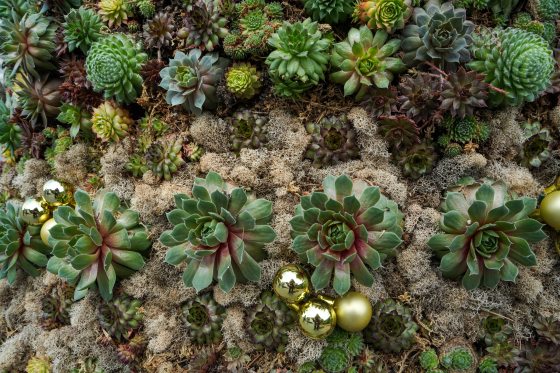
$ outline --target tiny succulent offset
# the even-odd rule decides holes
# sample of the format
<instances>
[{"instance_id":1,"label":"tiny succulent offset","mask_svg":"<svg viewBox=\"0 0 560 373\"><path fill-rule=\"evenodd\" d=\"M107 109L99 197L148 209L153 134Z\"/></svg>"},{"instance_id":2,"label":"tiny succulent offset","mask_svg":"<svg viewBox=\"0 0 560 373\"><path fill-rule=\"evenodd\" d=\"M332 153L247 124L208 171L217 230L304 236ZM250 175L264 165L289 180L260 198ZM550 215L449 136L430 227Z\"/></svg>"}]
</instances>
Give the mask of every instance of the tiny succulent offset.
<instances>
[{"instance_id":1,"label":"tiny succulent offset","mask_svg":"<svg viewBox=\"0 0 560 373\"><path fill-rule=\"evenodd\" d=\"M324 289L332 282L334 291L341 296L350 289L352 275L360 283L366 286L371 286L374 280L371 270L379 269L385 259L395 256L401 243L402 230L401 225L403 216L395 202L382 195L378 187L369 186L366 182L359 180L352 181L349 177L343 175L338 177L328 176L323 180L323 192L317 191L301 197L300 202L296 207L295 215L290 222L293 241L292 248L300 256L301 260L310 264L315 268L311 277L311 282L316 290Z\"/></svg>"},{"instance_id":2,"label":"tiny succulent offset","mask_svg":"<svg viewBox=\"0 0 560 373\"><path fill-rule=\"evenodd\" d=\"M168 221L174 226L172 230L165 231L160 237L160 242L167 247L166 262L173 265L178 265L186 261L187 265L183 275L185 286L192 287L199 291L211 285L213 280L217 280L219 287L226 292L232 289L237 280L259 281L261 272L258 262L266 257L266 253L263 249L266 244L272 242L276 237L276 233L268 224L272 216L272 203L264 199L256 199L241 188L236 188L225 182L216 172L209 172L205 179L196 178L192 190L192 197L182 194L175 195L176 208L167 214Z\"/></svg>"}]
</instances>

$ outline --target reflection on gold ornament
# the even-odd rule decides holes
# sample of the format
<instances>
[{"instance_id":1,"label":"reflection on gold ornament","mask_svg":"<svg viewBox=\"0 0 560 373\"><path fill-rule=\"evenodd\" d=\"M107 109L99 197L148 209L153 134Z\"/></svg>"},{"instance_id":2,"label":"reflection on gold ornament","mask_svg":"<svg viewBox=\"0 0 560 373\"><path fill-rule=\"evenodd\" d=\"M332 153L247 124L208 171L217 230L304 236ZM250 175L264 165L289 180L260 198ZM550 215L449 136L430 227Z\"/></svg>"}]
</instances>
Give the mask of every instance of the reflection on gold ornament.
<instances>
[{"instance_id":1,"label":"reflection on gold ornament","mask_svg":"<svg viewBox=\"0 0 560 373\"><path fill-rule=\"evenodd\" d=\"M336 299L334 303L334 308L337 318L337 325L344 330L351 332L358 332L364 329L370 322L372 315L372 307L368 298L360 293L351 291L341 297Z\"/></svg>"},{"instance_id":2,"label":"reflection on gold ornament","mask_svg":"<svg viewBox=\"0 0 560 373\"><path fill-rule=\"evenodd\" d=\"M310 294L310 283L308 275L301 266L294 264L289 264L280 268L276 274L273 281L273 287L274 291L278 296L280 298L287 303L298 303L304 300Z\"/></svg>"},{"instance_id":3,"label":"reflection on gold ornament","mask_svg":"<svg viewBox=\"0 0 560 373\"><path fill-rule=\"evenodd\" d=\"M47 202L42 199L28 198L23 204L21 210L21 217L27 224L34 225L42 224L50 218L50 211Z\"/></svg>"},{"instance_id":4,"label":"reflection on gold ornament","mask_svg":"<svg viewBox=\"0 0 560 373\"><path fill-rule=\"evenodd\" d=\"M47 220L42 226L40 231L40 235L41 239L45 245L50 246L48 240L50 236L50 230L55 224L56 226L56 222L54 218Z\"/></svg>"},{"instance_id":5,"label":"reflection on gold ornament","mask_svg":"<svg viewBox=\"0 0 560 373\"><path fill-rule=\"evenodd\" d=\"M69 186L60 182L56 180L51 179L46 182L43 186L43 197L47 203L52 206L59 206L63 205L72 204L73 202L72 190Z\"/></svg>"},{"instance_id":6,"label":"reflection on gold ornament","mask_svg":"<svg viewBox=\"0 0 560 373\"><path fill-rule=\"evenodd\" d=\"M337 321L337 317L333 305L333 300L326 297L319 297L311 299L298 306L298 318L299 324L304 334L309 337L315 339L322 339L328 336L335 328Z\"/></svg>"}]
</instances>

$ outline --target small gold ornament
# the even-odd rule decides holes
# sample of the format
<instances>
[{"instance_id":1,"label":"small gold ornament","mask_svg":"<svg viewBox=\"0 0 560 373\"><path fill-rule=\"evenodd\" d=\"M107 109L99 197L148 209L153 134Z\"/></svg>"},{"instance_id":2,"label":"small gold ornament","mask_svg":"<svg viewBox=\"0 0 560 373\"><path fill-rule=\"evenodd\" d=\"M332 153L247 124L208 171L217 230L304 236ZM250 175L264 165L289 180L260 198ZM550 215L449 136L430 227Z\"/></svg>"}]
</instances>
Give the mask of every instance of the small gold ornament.
<instances>
[{"instance_id":1,"label":"small gold ornament","mask_svg":"<svg viewBox=\"0 0 560 373\"><path fill-rule=\"evenodd\" d=\"M43 223L50 218L50 210L47 202L42 199L37 198L28 198L23 204L21 210L21 217L27 224L32 225L38 225Z\"/></svg>"},{"instance_id":2,"label":"small gold ornament","mask_svg":"<svg viewBox=\"0 0 560 373\"><path fill-rule=\"evenodd\" d=\"M289 264L280 268L276 274L273 281L273 287L274 291L278 296L280 298L287 303L298 303L304 300L310 294L310 283L308 275L301 266L294 264Z\"/></svg>"},{"instance_id":3,"label":"small gold ornament","mask_svg":"<svg viewBox=\"0 0 560 373\"><path fill-rule=\"evenodd\" d=\"M45 245L50 246L48 240L50 236L50 230L53 226L57 224L54 218L52 218L43 223L43 224L40 231L40 235L41 239Z\"/></svg>"},{"instance_id":4,"label":"small gold ornament","mask_svg":"<svg viewBox=\"0 0 560 373\"><path fill-rule=\"evenodd\" d=\"M52 206L58 206L70 204L73 202L72 190L69 186L56 180L52 179L46 182L43 186L43 197L47 203Z\"/></svg>"},{"instance_id":5,"label":"small gold ornament","mask_svg":"<svg viewBox=\"0 0 560 373\"><path fill-rule=\"evenodd\" d=\"M560 230L560 190L556 190L546 195L541 202L540 207L540 216L544 222L550 226L554 229L558 231Z\"/></svg>"},{"instance_id":6,"label":"small gold ornament","mask_svg":"<svg viewBox=\"0 0 560 373\"><path fill-rule=\"evenodd\" d=\"M358 332L364 329L370 322L372 315L372 307L368 298L361 293L352 291L339 298L334 301L334 308L336 315L337 325L344 330L351 332Z\"/></svg>"},{"instance_id":7,"label":"small gold ornament","mask_svg":"<svg viewBox=\"0 0 560 373\"><path fill-rule=\"evenodd\" d=\"M325 338L336 328L337 318L333 305L333 300L323 296L318 296L317 298L313 298L297 306L293 303L292 308L298 308L298 318L299 324L304 334L309 337L315 339L321 339Z\"/></svg>"}]
</instances>

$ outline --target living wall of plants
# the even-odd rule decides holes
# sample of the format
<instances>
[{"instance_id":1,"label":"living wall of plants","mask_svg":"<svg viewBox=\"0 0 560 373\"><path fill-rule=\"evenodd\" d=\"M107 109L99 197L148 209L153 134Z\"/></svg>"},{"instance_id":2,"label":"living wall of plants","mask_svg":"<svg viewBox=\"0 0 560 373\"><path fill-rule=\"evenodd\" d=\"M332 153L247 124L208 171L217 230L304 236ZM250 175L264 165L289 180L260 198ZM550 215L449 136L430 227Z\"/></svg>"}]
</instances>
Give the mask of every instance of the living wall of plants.
<instances>
[{"instance_id":1,"label":"living wall of plants","mask_svg":"<svg viewBox=\"0 0 560 373\"><path fill-rule=\"evenodd\" d=\"M0 0L0 372L301 372L427 372L560 372L560 35L560 0L285 0Z\"/></svg>"}]
</instances>

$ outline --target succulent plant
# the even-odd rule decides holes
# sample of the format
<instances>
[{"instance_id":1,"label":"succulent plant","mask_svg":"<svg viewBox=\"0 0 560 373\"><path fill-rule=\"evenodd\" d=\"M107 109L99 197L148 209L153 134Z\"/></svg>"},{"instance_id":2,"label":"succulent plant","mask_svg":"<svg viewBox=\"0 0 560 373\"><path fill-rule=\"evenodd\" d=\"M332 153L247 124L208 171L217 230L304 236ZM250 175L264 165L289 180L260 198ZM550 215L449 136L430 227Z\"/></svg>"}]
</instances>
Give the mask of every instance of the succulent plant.
<instances>
[{"instance_id":1,"label":"succulent plant","mask_svg":"<svg viewBox=\"0 0 560 373\"><path fill-rule=\"evenodd\" d=\"M204 153L204 149L200 146L194 143L188 143L183 145L183 152L188 161L194 162L199 161L202 156Z\"/></svg>"},{"instance_id":2,"label":"succulent plant","mask_svg":"<svg viewBox=\"0 0 560 373\"><path fill-rule=\"evenodd\" d=\"M422 142L415 145L398 155L399 162L404 175L413 179L417 179L431 172L434 166L436 159L436 155L434 147L426 142Z\"/></svg>"},{"instance_id":3,"label":"succulent plant","mask_svg":"<svg viewBox=\"0 0 560 373\"><path fill-rule=\"evenodd\" d=\"M441 79L428 74L419 74L414 77L404 75L399 85L399 95L398 99L400 104L399 111L415 121L419 124L426 121L437 121L440 116L438 112L440 108L439 96L441 92Z\"/></svg>"},{"instance_id":4,"label":"succulent plant","mask_svg":"<svg viewBox=\"0 0 560 373\"><path fill-rule=\"evenodd\" d=\"M395 86L389 86L387 89L375 88L370 89L363 102L363 104L372 115L373 117L386 116L391 116L392 113L397 111L397 90Z\"/></svg>"},{"instance_id":5,"label":"succulent plant","mask_svg":"<svg viewBox=\"0 0 560 373\"><path fill-rule=\"evenodd\" d=\"M119 27L122 23L126 23L129 15L131 11L130 7L126 0L100 0L98 4L99 9L99 13L104 21L107 22L109 27Z\"/></svg>"},{"instance_id":6,"label":"succulent plant","mask_svg":"<svg viewBox=\"0 0 560 373\"><path fill-rule=\"evenodd\" d=\"M473 354L471 350L463 347L456 347L448 352L442 355L441 359L441 363L444 368L450 369L454 371L466 371L471 368L474 364L475 360Z\"/></svg>"},{"instance_id":7,"label":"succulent plant","mask_svg":"<svg viewBox=\"0 0 560 373\"><path fill-rule=\"evenodd\" d=\"M388 353L398 353L411 347L415 342L415 336L419 326L414 321L410 309L402 304L391 299L377 302L373 308L373 317L364 332L365 340L375 348Z\"/></svg>"},{"instance_id":8,"label":"succulent plant","mask_svg":"<svg viewBox=\"0 0 560 373\"><path fill-rule=\"evenodd\" d=\"M558 353L558 346L550 343L542 343L532 344L528 343L523 345L516 359L516 372L554 372L560 370L560 356Z\"/></svg>"},{"instance_id":9,"label":"succulent plant","mask_svg":"<svg viewBox=\"0 0 560 373\"><path fill-rule=\"evenodd\" d=\"M231 150L238 153L243 148L248 148L257 149L267 142L267 128L268 118L254 113L248 110L242 110L237 112L230 118L228 118L228 127L230 134Z\"/></svg>"},{"instance_id":10,"label":"succulent plant","mask_svg":"<svg viewBox=\"0 0 560 373\"><path fill-rule=\"evenodd\" d=\"M61 206L53 213L56 224L50 230L49 243L53 249L47 268L50 272L58 275L71 284L75 284L74 300L78 300L86 295L88 288L96 285L102 298L107 301L113 297L113 288L117 279L127 277L144 266L143 254L152 246L145 229L140 223L138 212L122 208L120 200L113 192L98 191L93 202L85 191L79 189L74 193L75 209L68 206Z\"/></svg>"},{"instance_id":11,"label":"succulent plant","mask_svg":"<svg viewBox=\"0 0 560 373\"><path fill-rule=\"evenodd\" d=\"M539 19L547 21L556 21L560 16L560 2L557 0L530 0L529 3L529 7L532 13Z\"/></svg>"},{"instance_id":12,"label":"succulent plant","mask_svg":"<svg viewBox=\"0 0 560 373\"><path fill-rule=\"evenodd\" d=\"M225 37L228 31L225 27L227 23L227 19L220 14L220 2L217 0L193 0L190 6L190 10L185 17L185 26L178 33L179 38L184 39L187 48L198 48L204 51L212 51L219 46L219 39Z\"/></svg>"},{"instance_id":13,"label":"succulent plant","mask_svg":"<svg viewBox=\"0 0 560 373\"><path fill-rule=\"evenodd\" d=\"M547 128L542 128L539 122L528 123L523 124L525 140L522 146L520 155L521 157L521 164L526 167L540 167L544 161L550 158L553 141L554 141Z\"/></svg>"},{"instance_id":14,"label":"succulent plant","mask_svg":"<svg viewBox=\"0 0 560 373\"><path fill-rule=\"evenodd\" d=\"M25 372L28 373L51 373L52 371L52 367L49 359L45 357L37 357L37 356L29 359L26 366Z\"/></svg>"},{"instance_id":15,"label":"succulent plant","mask_svg":"<svg viewBox=\"0 0 560 373\"><path fill-rule=\"evenodd\" d=\"M34 4L28 0L4 0L0 5L0 18L5 19L10 19L15 12L16 17L21 18L28 13L32 13L37 9L34 9Z\"/></svg>"},{"instance_id":16,"label":"succulent plant","mask_svg":"<svg viewBox=\"0 0 560 373\"><path fill-rule=\"evenodd\" d=\"M135 334L127 343L117 345L117 354L119 361L125 364L135 366L139 359L141 355L145 350L148 341L144 336L139 334Z\"/></svg>"},{"instance_id":17,"label":"succulent plant","mask_svg":"<svg viewBox=\"0 0 560 373\"><path fill-rule=\"evenodd\" d=\"M35 277L39 275L38 268L46 266L50 249L42 241L39 234L41 226L29 226L20 218L21 205L8 201L4 207L0 209L0 246L1 250L0 261L1 265L0 272L0 279L6 278L10 285L15 281L17 268L21 269L31 276Z\"/></svg>"},{"instance_id":18,"label":"succulent plant","mask_svg":"<svg viewBox=\"0 0 560 373\"><path fill-rule=\"evenodd\" d=\"M260 277L260 268L257 262L263 259L266 255L263 247L274 240L277 235L267 223L271 220L272 208L271 202L248 195L242 188L236 188L224 182L220 175L210 171L204 180L196 177L192 191L193 198L180 194L175 195L176 209L167 214L168 219L174 228L163 233L160 237L160 242L169 249L166 255L166 262L173 265L178 265L186 260L187 264L183 277L186 286L193 287L198 291L207 287L216 279L221 289L226 292L234 286L237 279L243 280L258 281Z\"/></svg>"},{"instance_id":19,"label":"succulent plant","mask_svg":"<svg viewBox=\"0 0 560 373\"><path fill-rule=\"evenodd\" d=\"M474 24L466 19L466 9L455 9L451 1L440 4L439 0L427 1L425 8L415 8L413 14L411 23L404 28L403 35L402 49L404 53L403 61L409 66L413 66L423 62L431 62L441 67L452 67L470 60L470 54L468 48L472 41L471 34L474 29Z\"/></svg>"},{"instance_id":20,"label":"succulent plant","mask_svg":"<svg viewBox=\"0 0 560 373\"><path fill-rule=\"evenodd\" d=\"M160 72L166 65L164 61L157 59L151 59L146 62L142 67L141 72L144 82L145 86L149 89L153 89L158 87L161 81Z\"/></svg>"},{"instance_id":21,"label":"succulent plant","mask_svg":"<svg viewBox=\"0 0 560 373\"><path fill-rule=\"evenodd\" d=\"M396 116L382 116L377 119L378 131L385 139L393 149L408 148L414 144L419 143L419 130L415 122L404 115L400 115Z\"/></svg>"},{"instance_id":22,"label":"succulent plant","mask_svg":"<svg viewBox=\"0 0 560 373\"><path fill-rule=\"evenodd\" d=\"M222 77L227 60L223 59L215 52L207 54L201 57L202 52L198 49L191 49L188 54L178 51L175 53L175 57L169 61L169 66L164 68L160 72L161 79L160 87L167 89L166 102L172 106L181 105L188 110L197 115L201 114L204 109L213 109L217 106L216 88L219 81Z\"/></svg>"},{"instance_id":23,"label":"succulent plant","mask_svg":"<svg viewBox=\"0 0 560 373\"><path fill-rule=\"evenodd\" d=\"M316 290L321 290L328 286L332 276L335 293L344 295L351 287L351 273L359 283L370 287L373 283L373 277L367 267L373 270L379 268L384 260L395 255L401 243L402 231L401 225L403 216L395 202L382 195L378 187L373 187L361 180L353 181L345 175L337 177L330 175L323 180L323 192L315 192L301 197L300 202L296 207L295 215L291 220L292 249L299 255L302 261L309 262L315 269L311 277L311 282Z\"/></svg>"},{"instance_id":24,"label":"succulent plant","mask_svg":"<svg viewBox=\"0 0 560 373\"><path fill-rule=\"evenodd\" d=\"M190 300L182 306L182 318L187 327L190 338L194 343L206 345L219 343L222 339L222 324L226 314L225 308L217 303L213 298L210 291Z\"/></svg>"},{"instance_id":25,"label":"succulent plant","mask_svg":"<svg viewBox=\"0 0 560 373\"><path fill-rule=\"evenodd\" d=\"M46 138L41 132L40 128L35 126L23 116L20 108L16 108L10 122L19 126L21 130L20 135L21 141L19 142L24 153L24 157L20 158L20 162L24 163L26 158L25 155L28 155L34 158L38 159L42 158L43 149L46 145Z\"/></svg>"},{"instance_id":26,"label":"succulent plant","mask_svg":"<svg viewBox=\"0 0 560 373\"><path fill-rule=\"evenodd\" d=\"M80 131L87 133L87 132L91 131L92 123L92 118L91 114L80 107L72 104L64 103L60 108L60 112L58 116L57 115L57 120L63 123L71 125L70 131L70 135L73 139L77 136Z\"/></svg>"},{"instance_id":27,"label":"succulent plant","mask_svg":"<svg viewBox=\"0 0 560 373\"><path fill-rule=\"evenodd\" d=\"M331 64L341 70L331 74L331 80L336 83L344 85L344 96L355 95L357 100L363 99L369 87L388 88L390 83L393 79L393 74L405 71L405 66L399 57L390 57L399 50L401 41L397 39L388 40L388 32L379 29L374 36L367 26L361 26L359 30L354 28L350 29L347 39L334 45L331 57Z\"/></svg>"},{"instance_id":28,"label":"succulent plant","mask_svg":"<svg viewBox=\"0 0 560 373\"><path fill-rule=\"evenodd\" d=\"M85 68L85 60L77 59L74 55L68 60L62 61L60 64L61 67L59 71L64 79L63 83L58 87L63 101L69 102L75 105L83 106L88 109L95 107L101 104L102 100L101 95L93 91L93 87L91 83L87 78L87 74Z\"/></svg>"},{"instance_id":29,"label":"succulent plant","mask_svg":"<svg viewBox=\"0 0 560 373\"><path fill-rule=\"evenodd\" d=\"M466 116L472 116L475 109L486 107L486 99L488 95L487 85L483 82L484 76L474 71L467 71L461 66L456 73L448 75L441 93L441 104L440 109L447 111L453 116L463 118Z\"/></svg>"},{"instance_id":30,"label":"succulent plant","mask_svg":"<svg viewBox=\"0 0 560 373\"><path fill-rule=\"evenodd\" d=\"M87 77L91 82L95 91L99 92L103 91L105 99L113 97L119 102L126 103L130 103L135 100L142 88L142 78L139 73L143 64L147 59L147 55L142 51L141 47L137 44L129 37L124 34L110 34L102 38L91 46L86 61L86 65Z\"/></svg>"},{"instance_id":31,"label":"succulent plant","mask_svg":"<svg viewBox=\"0 0 560 373\"><path fill-rule=\"evenodd\" d=\"M173 42L173 38L175 34L175 27L172 15L168 12L160 11L151 19L146 22L143 27L143 35L146 47L149 49L155 48L156 49L160 49L164 47L169 47Z\"/></svg>"},{"instance_id":32,"label":"succulent plant","mask_svg":"<svg viewBox=\"0 0 560 373\"><path fill-rule=\"evenodd\" d=\"M513 332L512 328L507 322L504 318L497 316L488 316L482 320L482 330L484 343L487 347L492 346L498 343L503 343L507 341Z\"/></svg>"},{"instance_id":33,"label":"succulent plant","mask_svg":"<svg viewBox=\"0 0 560 373\"><path fill-rule=\"evenodd\" d=\"M5 18L0 24L0 57L3 59L4 63L12 68L12 76L23 69L37 78L39 77L39 71L49 71L55 68L51 61L53 52L55 48L55 34L57 25L48 18L38 13L27 13L20 18L13 13L13 19Z\"/></svg>"},{"instance_id":34,"label":"succulent plant","mask_svg":"<svg viewBox=\"0 0 560 373\"><path fill-rule=\"evenodd\" d=\"M484 357L480 362L478 367L478 371L481 373L499 373L497 361L490 357Z\"/></svg>"},{"instance_id":35,"label":"succulent plant","mask_svg":"<svg viewBox=\"0 0 560 373\"><path fill-rule=\"evenodd\" d=\"M241 99L248 100L257 94L261 87L261 75L254 66L249 63L234 63L227 71L225 75L226 79L226 88L237 97Z\"/></svg>"},{"instance_id":36,"label":"succulent plant","mask_svg":"<svg viewBox=\"0 0 560 373\"><path fill-rule=\"evenodd\" d=\"M151 169L154 174L161 179L170 180L173 173L177 172L178 168L184 164L185 162L182 157L182 140L178 138L179 139L168 139L161 142L156 142L152 143L145 154L146 164L149 169Z\"/></svg>"},{"instance_id":37,"label":"succulent plant","mask_svg":"<svg viewBox=\"0 0 560 373\"><path fill-rule=\"evenodd\" d=\"M525 197L515 199L510 196L504 183L491 181L475 182L471 177L460 181L457 187L448 191L441 208L444 213L439 226L445 233L434 235L427 244L441 259L440 268L444 277L454 279L462 277L462 285L469 290L482 286L494 289L500 280L515 281L518 274L518 265L533 266L537 264L536 257L529 244L540 241L546 237L539 222L528 217L536 209L536 199Z\"/></svg>"},{"instance_id":38,"label":"succulent plant","mask_svg":"<svg viewBox=\"0 0 560 373\"><path fill-rule=\"evenodd\" d=\"M101 38L101 34L100 30L103 25L101 19L93 10L81 7L78 9L73 9L65 16L64 31L64 41L68 43L68 48L70 52L78 48L85 54L87 53L92 44Z\"/></svg>"},{"instance_id":39,"label":"succulent plant","mask_svg":"<svg viewBox=\"0 0 560 373\"><path fill-rule=\"evenodd\" d=\"M335 24L343 22L352 14L353 9L353 2L350 0L304 0L304 7L306 11L313 19L315 21L331 24Z\"/></svg>"},{"instance_id":40,"label":"succulent plant","mask_svg":"<svg viewBox=\"0 0 560 373\"><path fill-rule=\"evenodd\" d=\"M69 310L73 303L72 298L72 294L73 290L72 287L62 284L63 285L54 287L47 296L42 299L41 314L41 322L42 326L49 330L65 325L70 325L70 319Z\"/></svg>"},{"instance_id":41,"label":"succulent plant","mask_svg":"<svg viewBox=\"0 0 560 373\"><path fill-rule=\"evenodd\" d=\"M439 364L439 359L437 354L435 350L431 348L429 348L421 353L419 356L419 361L420 365L424 370L429 371L429 370L438 368Z\"/></svg>"},{"instance_id":42,"label":"succulent plant","mask_svg":"<svg viewBox=\"0 0 560 373\"><path fill-rule=\"evenodd\" d=\"M345 114L342 115L322 118L319 123L307 123L306 128L307 132L312 136L311 141L306 150L303 158L310 159L315 167L321 167L332 163L348 161L359 157L359 149L356 143L356 132Z\"/></svg>"},{"instance_id":43,"label":"succulent plant","mask_svg":"<svg viewBox=\"0 0 560 373\"><path fill-rule=\"evenodd\" d=\"M390 33L403 28L406 20L410 15L411 12L407 3L403 0L361 0L356 3L353 15L354 22L363 24L364 25L371 29L382 29Z\"/></svg>"},{"instance_id":44,"label":"succulent plant","mask_svg":"<svg viewBox=\"0 0 560 373\"><path fill-rule=\"evenodd\" d=\"M494 90L489 91L489 103L494 106L503 104L518 105L524 102L534 101L550 84L555 64L550 47L544 39L530 32L513 28L483 32L476 37L471 49L474 58L467 66L471 69L484 74L486 82L506 92L504 93Z\"/></svg>"},{"instance_id":45,"label":"succulent plant","mask_svg":"<svg viewBox=\"0 0 560 373\"><path fill-rule=\"evenodd\" d=\"M14 157L16 149L18 149L21 143L21 135L22 129L17 123L11 120L13 111L16 104L16 99L7 93L5 100L0 99L0 145Z\"/></svg>"},{"instance_id":46,"label":"succulent plant","mask_svg":"<svg viewBox=\"0 0 560 373\"><path fill-rule=\"evenodd\" d=\"M327 69L328 59L328 50L330 46L330 40L324 37L317 24L308 18L302 22L293 23L285 22L270 38L268 42L274 49L269 55L265 62L269 67L269 74L274 84L276 92L280 95L288 97L297 97L301 93L318 84L320 80L324 80L324 73Z\"/></svg>"},{"instance_id":47,"label":"succulent plant","mask_svg":"<svg viewBox=\"0 0 560 373\"><path fill-rule=\"evenodd\" d=\"M246 315L246 329L250 339L254 343L257 350L270 350L279 352L283 352L288 342L288 332L294 325L297 318L296 313L292 310L279 298L273 293L269 291L264 291L260 297L260 302L249 310Z\"/></svg>"},{"instance_id":48,"label":"succulent plant","mask_svg":"<svg viewBox=\"0 0 560 373\"><path fill-rule=\"evenodd\" d=\"M131 126L134 122L130 117L127 111L117 106L110 101L106 101L94 110L91 120L93 132L103 141L109 141L118 142L128 135L129 126Z\"/></svg>"},{"instance_id":49,"label":"succulent plant","mask_svg":"<svg viewBox=\"0 0 560 373\"><path fill-rule=\"evenodd\" d=\"M148 167L145 160L143 156L137 154L130 156L129 160L125 166L126 169L135 177L142 177L144 173L148 171Z\"/></svg>"},{"instance_id":50,"label":"succulent plant","mask_svg":"<svg viewBox=\"0 0 560 373\"><path fill-rule=\"evenodd\" d=\"M61 83L59 79L49 79L49 75L45 75L40 78L31 79L27 76L22 74L17 76L17 80L14 83L17 88L16 94L18 103L22 110L22 115L27 116L33 124L36 124L40 118L42 125L46 127L48 118L56 117L60 110L60 106L61 96L58 88Z\"/></svg>"},{"instance_id":51,"label":"succulent plant","mask_svg":"<svg viewBox=\"0 0 560 373\"><path fill-rule=\"evenodd\" d=\"M545 317L545 316L540 315L535 318L533 325L536 330L538 335L550 342L556 345L560 345L560 320L556 319L552 316Z\"/></svg>"},{"instance_id":52,"label":"succulent plant","mask_svg":"<svg viewBox=\"0 0 560 373\"><path fill-rule=\"evenodd\" d=\"M227 364L226 368L230 371L242 371L247 365L251 360L250 356L242 349L236 345L232 347L228 348L224 355L225 361L226 359Z\"/></svg>"},{"instance_id":53,"label":"succulent plant","mask_svg":"<svg viewBox=\"0 0 560 373\"><path fill-rule=\"evenodd\" d=\"M439 144L445 147L450 143L458 143L462 145L469 143L482 143L488 139L490 135L490 130L488 124L480 121L474 117L468 116L462 119L457 118L455 119L447 118L443 120L441 128L445 129L445 134L438 139Z\"/></svg>"},{"instance_id":54,"label":"succulent plant","mask_svg":"<svg viewBox=\"0 0 560 373\"><path fill-rule=\"evenodd\" d=\"M151 18L155 15L156 6L153 1L154 0L136 0L135 2L139 12L144 18Z\"/></svg>"},{"instance_id":55,"label":"succulent plant","mask_svg":"<svg viewBox=\"0 0 560 373\"><path fill-rule=\"evenodd\" d=\"M352 332L348 332L340 328L335 328L331 334L326 338L327 344L330 346L339 348L344 350L350 357L354 357L360 354L364 347L364 342L362 334L357 332L353 333Z\"/></svg>"},{"instance_id":56,"label":"succulent plant","mask_svg":"<svg viewBox=\"0 0 560 373\"><path fill-rule=\"evenodd\" d=\"M351 363L350 357L344 349L334 346L327 345L322 351L318 361L321 367L328 373L337 373L345 371Z\"/></svg>"},{"instance_id":57,"label":"succulent plant","mask_svg":"<svg viewBox=\"0 0 560 373\"><path fill-rule=\"evenodd\" d=\"M97 308L97 317L101 328L117 341L122 342L129 340L134 332L140 327L143 319L142 304L140 300L124 295L111 300L106 300L100 303Z\"/></svg>"}]
</instances>

